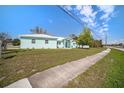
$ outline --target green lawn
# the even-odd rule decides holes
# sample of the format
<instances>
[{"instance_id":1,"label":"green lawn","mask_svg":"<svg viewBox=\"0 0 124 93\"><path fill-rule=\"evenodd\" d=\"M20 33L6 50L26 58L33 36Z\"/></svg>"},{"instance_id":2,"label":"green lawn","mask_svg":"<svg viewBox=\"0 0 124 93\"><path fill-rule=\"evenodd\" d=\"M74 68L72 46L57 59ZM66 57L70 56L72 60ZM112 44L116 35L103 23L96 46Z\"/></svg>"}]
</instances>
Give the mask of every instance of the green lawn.
<instances>
[{"instance_id":1,"label":"green lawn","mask_svg":"<svg viewBox=\"0 0 124 93\"><path fill-rule=\"evenodd\" d=\"M95 87L99 88L97 87L113 88L122 88L120 87L124 88L124 52L117 50L112 49L112 51L104 58L91 67L85 72L77 77L71 81L70 81L68 85L64 87L89 87L87 88L91 87L91 88Z\"/></svg>"},{"instance_id":2,"label":"green lawn","mask_svg":"<svg viewBox=\"0 0 124 93\"><path fill-rule=\"evenodd\" d=\"M29 50L31 49L23 50L8 50L3 53L2 59L0 59L0 87L3 87L20 79L24 78L33 74L37 72L42 71L51 67L68 62L82 58L100 52L106 48L92 48L90 49L45 49Z\"/></svg>"}]
</instances>

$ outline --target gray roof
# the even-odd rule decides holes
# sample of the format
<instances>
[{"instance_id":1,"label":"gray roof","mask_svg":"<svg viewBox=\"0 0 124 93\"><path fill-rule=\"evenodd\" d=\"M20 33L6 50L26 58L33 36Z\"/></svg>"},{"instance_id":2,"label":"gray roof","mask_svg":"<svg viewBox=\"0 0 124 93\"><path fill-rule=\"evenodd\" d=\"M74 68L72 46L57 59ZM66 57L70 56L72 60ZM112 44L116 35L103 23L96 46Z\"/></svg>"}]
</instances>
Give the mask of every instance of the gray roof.
<instances>
[{"instance_id":1,"label":"gray roof","mask_svg":"<svg viewBox=\"0 0 124 93\"><path fill-rule=\"evenodd\" d=\"M55 36L54 36L43 34L23 34L25 35L20 35L20 37L29 37L42 38L46 38L55 39L59 39Z\"/></svg>"}]
</instances>

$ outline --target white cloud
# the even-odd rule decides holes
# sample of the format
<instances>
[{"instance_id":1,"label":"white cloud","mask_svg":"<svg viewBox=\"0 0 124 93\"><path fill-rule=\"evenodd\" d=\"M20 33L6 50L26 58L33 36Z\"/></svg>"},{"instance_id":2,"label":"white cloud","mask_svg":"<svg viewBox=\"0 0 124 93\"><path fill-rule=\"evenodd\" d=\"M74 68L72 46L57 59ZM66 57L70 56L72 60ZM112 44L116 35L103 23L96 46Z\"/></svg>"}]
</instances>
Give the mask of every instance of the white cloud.
<instances>
[{"instance_id":1,"label":"white cloud","mask_svg":"<svg viewBox=\"0 0 124 93\"><path fill-rule=\"evenodd\" d=\"M106 34L108 31L108 27L101 26L97 28L96 31L102 38L103 39L104 39Z\"/></svg>"},{"instance_id":2,"label":"white cloud","mask_svg":"<svg viewBox=\"0 0 124 93\"><path fill-rule=\"evenodd\" d=\"M102 23L103 27L108 27L108 24L106 23Z\"/></svg>"},{"instance_id":3,"label":"white cloud","mask_svg":"<svg viewBox=\"0 0 124 93\"><path fill-rule=\"evenodd\" d=\"M83 6L76 6L76 8L79 12L80 16L81 14L81 19L85 24L91 28L94 28L96 24L95 18L96 18L97 11L94 11L92 7L93 6L87 5Z\"/></svg>"},{"instance_id":4,"label":"white cloud","mask_svg":"<svg viewBox=\"0 0 124 93\"><path fill-rule=\"evenodd\" d=\"M76 8L77 10L81 10L82 9L82 5L77 5Z\"/></svg>"},{"instance_id":5,"label":"white cloud","mask_svg":"<svg viewBox=\"0 0 124 93\"><path fill-rule=\"evenodd\" d=\"M105 35L105 34L108 30L108 21L111 20L112 16L113 17L115 10L115 6L111 6L105 5L107 6L100 5L102 6L98 5L97 8L98 6L99 12L102 12L103 13L100 17L99 19L103 22L102 23L100 27L99 29L98 27L99 31L97 31L101 34ZM104 37L105 37L105 36L104 35Z\"/></svg>"},{"instance_id":6,"label":"white cloud","mask_svg":"<svg viewBox=\"0 0 124 93\"><path fill-rule=\"evenodd\" d=\"M99 5L97 6L102 13L103 11L103 15L99 18L102 19L100 20L107 19L107 21L111 18L114 12L115 7L114 6L106 5Z\"/></svg>"},{"instance_id":7,"label":"white cloud","mask_svg":"<svg viewBox=\"0 0 124 93\"><path fill-rule=\"evenodd\" d=\"M97 31L101 34L104 34L104 30L105 29L101 28Z\"/></svg>"},{"instance_id":8,"label":"white cloud","mask_svg":"<svg viewBox=\"0 0 124 93\"><path fill-rule=\"evenodd\" d=\"M92 6L83 6L80 10L80 14L85 16L89 18L89 17L94 18L96 17L97 12L94 12Z\"/></svg>"},{"instance_id":9,"label":"white cloud","mask_svg":"<svg viewBox=\"0 0 124 93\"><path fill-rule=\"evenodd\" d=\"M71 5L64 5L63 7L68 10L71 11L73 9Z\"/></svg>"},{"instance_id":10,"label":"white cloud","mask_svg":"<svg viewBox=\"0 0 124 93\"><path fill-rule=\"evenodd\" d=\"M86 23L87 26L91 27L91 28L95 26L97 24L93 21L95 20L92 20L92 18L83 17L81 20L85 23Z\"/></svg>"},{"instance_id":11,"label":"white cloud","mask_svg":"<svg viewBox=\"0 0 124 93\"><path fill-rule=\"evenodd\" d=\"M77 5L75 8L69 5L64 5L63 7L66 9L72 11L70 10L74 10L76 15L88 26L91 28L95 28L94 27L96 24L95 18L96 18L97 11L94 11L92 7L93 6L88 5L82 6L84 5Z\"/></svg>"},{"instance_id":12,"label":"white cloud","mask_svg":"<svg viewBox=\"0 0 124 93\"><path fill-rule=\"evenodd\" d=\"M108 6L103 6L97 5L96 8L92 8L94 7L90 5L78 5L74 7L70 6L65 6L63 7L71 11L72 9L76 15L77 16L83 21L85 25L86 25L96 33L94 34L97 34L103 38L105 37L105 33L109 30L108 27L108 21L111 20L112 16L113 18L115 14L115 6L110 6L106 5Z\"/></svg>"},{"instance_id":13,"label":"white cloud","mask_svg":"<svg viewBox=\"0 0 124 93\"><path fill-rule=\"evenodd\" d=\"M108 28L103 28L104 31L108 31Z\"/></svg>"}]
</instances>

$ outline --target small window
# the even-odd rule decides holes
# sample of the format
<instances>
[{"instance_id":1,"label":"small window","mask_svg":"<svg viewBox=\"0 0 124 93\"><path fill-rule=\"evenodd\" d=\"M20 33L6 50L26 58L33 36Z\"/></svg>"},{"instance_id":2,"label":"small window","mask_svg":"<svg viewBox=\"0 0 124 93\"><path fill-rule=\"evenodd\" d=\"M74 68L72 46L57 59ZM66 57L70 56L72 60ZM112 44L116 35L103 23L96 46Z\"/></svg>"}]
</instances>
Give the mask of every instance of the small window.
<instances>
[{"instance_id":1,"label":"small window","mask_svg":"<svg viewBox=\"0 0 124 93\"><path fill-rule=\"evenodd\" d=\"M62 43L59 41L57 41L57 44L60 45Z\"/></svg>"},{"instance_id":2,"label":"small window","mask_svg":"<svg viewBox=\"0 0 124 93\"><path fill-rule=\"evenodd\" d=\"M48 44L48 40L45 40L45 44Z\"/></svg>"},{"instance_id":3,"label":"small window","mask_svg":"<svg viewBox=\"0 0 124 93\"><path fill-rule=\"evenodd\" d=\"M35 43L35 39L32 39L32 43L34 44Z\"/></svg>"},{"instance_id":4,"label":"small window","mask_svg":"<svg viewBox=\"0 0 124 93\"><path fill-rule=\"evenodd\" d=\"M58 44L61 45L61 41L59 41Z\"/></svg>"}]
</instances>

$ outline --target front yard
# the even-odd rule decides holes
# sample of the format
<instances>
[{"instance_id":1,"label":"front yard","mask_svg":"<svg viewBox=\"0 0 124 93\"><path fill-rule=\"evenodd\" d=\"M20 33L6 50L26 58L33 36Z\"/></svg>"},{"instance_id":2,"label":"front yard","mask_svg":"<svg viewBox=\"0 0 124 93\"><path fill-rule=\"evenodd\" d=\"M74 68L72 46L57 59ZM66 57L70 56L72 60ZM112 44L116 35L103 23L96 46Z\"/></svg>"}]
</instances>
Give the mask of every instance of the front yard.
<instances>
[{"instance_id":1,"label":"front yard","mask_svg":"<svg viewBox=\"0 0 124 93\"><path fill-rule=\"evenodd\" d=\"M96 88L100 87L109 88L124 88L124 52L118 50L112 49L112 51L104 58L91 67L85 72L80 75L71 81L70 81L68 85L64 87L72 87L70 88L76 87L80 87L80 88L84 87L89 88L89 87L91 88L96 87Z\"/></svg>"},{"instance_id":2,"label":"front yard","mask_svg":"<svg viewBox=\"0 0 124 93\"><path fill-rule=\"evenodd\" d=\"M2 59L0 59L0 87L3 87L12 83L18 80L29 76L37 72L42 71L51 67L75 60L91 55L95 54L104 50L106 48L92 48L90 49L41 49L33 50L28 49L22 50L9 50L5 51L2 57Z\"/></svg>"}]
</instances>

